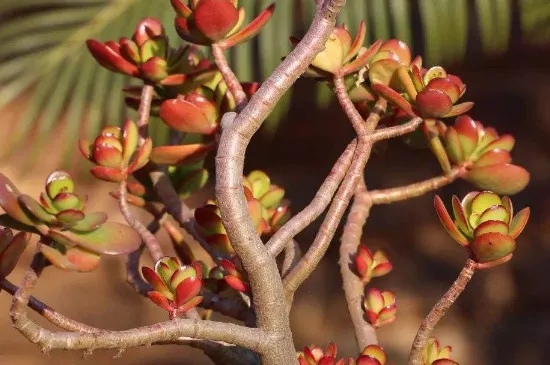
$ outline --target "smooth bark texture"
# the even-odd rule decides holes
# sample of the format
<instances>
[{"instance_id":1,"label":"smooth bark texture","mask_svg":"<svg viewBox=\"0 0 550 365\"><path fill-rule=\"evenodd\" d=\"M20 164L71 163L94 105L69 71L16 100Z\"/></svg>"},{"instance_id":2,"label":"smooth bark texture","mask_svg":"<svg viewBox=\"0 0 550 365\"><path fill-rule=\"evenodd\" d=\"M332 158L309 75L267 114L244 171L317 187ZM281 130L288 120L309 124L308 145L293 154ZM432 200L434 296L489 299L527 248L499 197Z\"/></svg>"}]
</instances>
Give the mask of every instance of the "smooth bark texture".
<instances>
[{"instance_id":1,"label":"smooth bark texture","mask_svg":"<svg viewBox=\"0 0 550 365\"><path fill-rule=\"evenodd\" d=\"M413 343L408 362L409 365L423 365L423 351L426 346L431 335L435 327L463 291L473 275L476 268L476 264L473 260L468 259L465 266L460 273L458 277L449 289L435 305L423 321L418 331Z\"/></svg>"},{"instance_id":2,"label":"smooth bark texture","mask_svg":"<svg viewBox=\"0 0 550 365\"><path fill-rule=\"evenodd\" d=\"M141 96L140 102L138 110L138 121L137 125L140 133L141 141L148 137L148 129L150 113L151 106L154 90L154 86L146 82L143 86Z\"/></svg>"},{"instance_id":3,"label":"smooth bark texture","mask_svg":"<svg viewBox=\"0 0 550 365\"><path fill-rule=\"evenodd\" d=\"M229 113L224 116L222 123L222 132L216 160L216 195L223 222L230 240L248 275L253 295L254 307L257 312L257 326L266 332L270 339L268 344L261 354L263 365L293 364L297 362L289 321L288 312L283 304L285 299L283 288L275 259L270 255L254 228L248 210L242 186L242 180L245 154L248 143L284 93L294 83L324 46L335 25L337 15L344 4L346 0L332 0L318 8L311 26L302 40L290 54L264 83L239 114Z\"/></svg>"},{"instance_id":4,"label":"smooth bark texture","mask_svg":"<svg viewBox=\"0 0 550 365\"><path fill-rule=\"evenodd\" d=\"M227 60L225 57L223 48L218 45L214 44L212 47L212 53L215 62L219 69L230 92L234 98L237 105L236 110L238 111L242 110L248 101L246 94L243 90L242 86L234 73L228 64Z\"/></svg>"},{"instance_id":5,"label":"smooth bark texture","mask_svg":"<svg viewBox=\"0 0 550 365\"><path fill-rule=\"evenodd\" d=\"M343 287L350 316L354 327L356 340L359 351L372 344L377 344L377 338L375 330L364 318L364 313L362 308L362 304L364 292L364 285L359 277L352 271L353 259L361 240L363 229L369 215L372 203L368 196L366 187L363 179L356 188L354 200L346 221L341 239L339 263L343 282Z\"/></svg>"},{"instance_id":6,"label":"smooth bark texture","mask_svg":"<svg viewBox=\"0 0 550 365\"><path fill-rule=\"evenodd\" d=\"M301 211L295 215L278 230L268 242L266 246L270 254L275 257L282 251L287 243L322 214L331 201L345 175L348 170L357 145L356 139L348 145L346 149L337 161L309 204Z\"/></svg>"},{"instance_id":7,"label":"smooth bark texture","mask_svg":"<svg viewBox=\"0 0 550 365\"><path fill-rule=\"evenodd\" d=\"M127 180L122 180L119 185L119 207L121 212L129 226L133 228L141 237L146 246L153 261L156 262L164 256L161 246L153 234L138 220L134 217L129 208L127 200Z\"/></svg>"},{"instance_id":8,"label":"smooth bark texture","mask_svg":"<svg viewBox=\"0 0 550 365\"><path fill-rule=\"evenodd\" d=\"M103 330L91 333L83 331L77 333L69 332L52 332L41 327L29 319L25 310L31 297L31 292L38 280L39 270L36 264L36 255L33 264L26 272L22 283L13 298L10 316L14 327L18 330L30 341L40 346L43 351L47 352L53 349L78 349L90 351L98 349L116 349L122 351L128 348L140 346L147 346L159 341L174 341L182 337L190 337L196 339L205 339L213 341L220 341L244 347L254 351L262 351L267 341L265 333L259 329L249 328L233 324L195 319L178 319L124 331L111 331Z\"/></svg>"},{"instance_id":9,"label":"smooth bark texture","mask_svg":"<svg viewBox=\"0 0 550 365\"><path fill-rule=\"evenodd\" d=\"M285 278L284 282L286 297L291 298L292 294L312 273L326 252L358 183L362 177L365 166L370 156L373 143L369 141L368 136L375 130L381 115L386 110L387 102L383 99L379 99L365 123L347 94L342 78L335 78L335 91L342 108L350 120L358 136L358 144L350 167L334 199L315 239L310 248L292 272Z\"/></svg>"}]
</instances>

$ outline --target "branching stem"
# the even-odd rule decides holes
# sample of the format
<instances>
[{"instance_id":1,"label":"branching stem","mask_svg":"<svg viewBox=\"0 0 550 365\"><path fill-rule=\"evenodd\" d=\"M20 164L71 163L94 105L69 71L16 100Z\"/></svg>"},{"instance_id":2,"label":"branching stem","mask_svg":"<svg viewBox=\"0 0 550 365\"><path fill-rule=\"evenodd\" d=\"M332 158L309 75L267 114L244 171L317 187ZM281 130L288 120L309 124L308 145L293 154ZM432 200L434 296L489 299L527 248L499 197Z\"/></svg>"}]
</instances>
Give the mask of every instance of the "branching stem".
<instances>
[{"instance_id":1,"label":"branching stem","mask_svg":"<svg viewBox=\"0 0 550 365\"><path fill-rule=\"evenodd\" d=\"M212 44L212 52L215 62L219 69L230 92L234 98L237 105L236 111L242 110L248 101L247 97L238 79L233 71L230 66L229 66L224 54L224 49L216 44Z\"/></svg>"},{"instance_id":2,"label":"branching stem","mask_svg":"<svg viewBox=\"0 0 550 365\"><path fill-rule=\"evenodd\" d=\"M477 264L472 259L468 259L464 267L455 281L441 299L437 302L423 321L415 337L409 357L408 364L411 365L423 365L423 351L426 346L431 335L435 327L463 291L473 275Z\"/></svg>"}]
</instances>

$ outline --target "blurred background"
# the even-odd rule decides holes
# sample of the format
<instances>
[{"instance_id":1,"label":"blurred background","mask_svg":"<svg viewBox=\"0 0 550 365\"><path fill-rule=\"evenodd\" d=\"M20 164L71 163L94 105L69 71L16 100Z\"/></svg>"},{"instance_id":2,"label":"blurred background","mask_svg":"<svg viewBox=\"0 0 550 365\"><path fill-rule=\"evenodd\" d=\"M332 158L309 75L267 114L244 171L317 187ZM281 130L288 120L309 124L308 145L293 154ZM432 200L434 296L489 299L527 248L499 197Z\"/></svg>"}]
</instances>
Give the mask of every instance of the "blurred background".
<instances>
[{"instance_id":1,"label":"blurred background","mask_svg":"<svg viewBox=\"0 0 550 365\"><path fill-rule=\"evenodd\" d=\"M434 333L444 345L452 344L454 359L465 365L549 364L550 353L550 289L550 200L548 190L550 171L550 3L546 0L350 0L341 18L354 34L360 19L367 19L370 39L397 37L411 43L414 53L424 55L426 65L441 64L462 78L469 88L464 99L477 103L469 115L503 133L512 133L517 140L513 155L515 163L524 166L532 173L530 185L512 200L518 209L530 206L533 214L510 264L478 273ZM173 14L168 1L150 0L4 0L0 1L0 131L1 171L12 178L21 190L35 197L43 188L44 179L52 169L64 166L77 175L81 190L92 196L90 209L102 207L113 219L122 221L116 210L116 202L106 194L114 187L90 179L85 161L75 152L77 135L93 135L104 123L118 124L125 113L120 89L129 81L97 67L82 45L85 38L114 39L130 34L140 18L151 15L163 18L170 33ZM398 298L398 320L378 331L380 342L396 364L403 364L420 321L455 278L465 261L463 250L443 231L432 208L433 194L390 206L374 207L362 239L372 249L385 248L395 266L391 275L373 280L372 285L394 291ZM306 205L347 143L353 138L353 132L326 87L300 79L250 145L246 169L263 168L276 183L285 186L295 212ZM164 313L132 291L125 283L121 259L104 259L99 270L89 274L68 274L55 269L46 270L34 294L60 312L96 327L123 329L164 320ZM316 273L298 290L292 315L296 346L337 342L342 356L356 356L354 336L340 285L336 238ZM209 360L196 350L170 346L127 350L121 359L113 360L114 352L98 351L88 360L81 360L83 353L54 351L46 357L11 328L8 312L11 298L4 292L0 297L0 364L71 364L82 361L99 361L104 364L206 364ZM242 80L262 80L288 52L290 34L301 35L312 12L312 0L279 0L273 20L256 40L231 52L230 59ZM397 139L371 157L365 177L371 189L402 185L438 175L441 171L430 151L412 149ZM438 192L447 203L453 193L462 196L472 187L460 181ZM297 237L304 250L310 245L321 222L317 222ZM240 0L250 17L271 1ZM193 207L200 204L212 194L211 187L189 202ZM166 137L161 123L155 123L157 141ZM9 278L16 283L21 279L22 270L16 270ZM20 264L22 268L30 259L29 251Z\"/></svg>"}]
</instances>

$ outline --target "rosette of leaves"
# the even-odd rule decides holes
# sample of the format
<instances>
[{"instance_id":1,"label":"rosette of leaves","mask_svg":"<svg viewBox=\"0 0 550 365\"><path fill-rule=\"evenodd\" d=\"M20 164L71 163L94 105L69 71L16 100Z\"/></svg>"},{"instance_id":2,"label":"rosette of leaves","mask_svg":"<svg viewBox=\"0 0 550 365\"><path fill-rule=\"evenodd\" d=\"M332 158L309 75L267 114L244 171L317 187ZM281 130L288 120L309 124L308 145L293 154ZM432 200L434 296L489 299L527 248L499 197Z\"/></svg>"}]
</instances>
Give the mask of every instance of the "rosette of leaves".
<instances>
[{"instance_id":1,"label":"rosette of leaves","mask_svg":"<svg viewBox=\"0 0 550 365\"><path fill-rule=\"evenodd\" d=\"M441 222L451 237L468 250L470 257L477 262L485 264L496 265L510 260L516 247L516 240L527 224L530 212L530 208L525 208L514 216L513 206L509 197L500 197L495 193L488 191L479 192L475 191L468 193L461 202L455 195L452 199L452 204L454 220L449 214L439 196L435 196L434 203L436 212Z\"/></svg>"},{"instance_id":2,"label":"rosette of leaves","mask_svg":"<svg viewBox=\"0 0 550 365\"><path fill-rule=\"evenodd\" d=\"M150 138L146 138L141 144L140 141L139 132L136 123L128 119L122 128L113 126L107 126L102 129L98 137L91 143L86 140L79 140L79 149L83 156L98 166L93 167L90 171L95 177L101 180L109 182L119 182L125 180L133 173L148 164L152 149L152 142Z\"/></svg>"},{"instance_id":3,"label":"rosette of leaves","mask_svg":"<svg viewBox=\"0 0 550 365\"><path fill-rule=\"evenodd\" d=\"M238 4L238 0L171 0L171 3L177 15L175 21L176 30L180 37L191 43L202 45L209 45L216 44L224 49L229 48L244 42L257 35L270 19L274 12L275 8L274 3L264 10L253 20L247 25L242 27L246 16L245 8L237 9Z\"/></svg>"},{"instance_id":4,"label":"rosette of leaves","mask_svg":"<svg viewBox=\"0 0 550 365\"><path fill-rule=\"evenodd\" d=\"M356 360L356 365L385 365L387 361L387 356L384 350L380 346L376 345L369 345L364 348L360 355Z\"/></svg>"},{"instance_id":5,"label":"rosette of leaves","mask_svg":"<svg viewBox=\"0 0 550 365\"><path fill-rule=\"evenodd\" d=\"M325 365L334 365L337 352L337 347L335 343L330 343L325 350L318 346L312 345L304 347L303 351L298 353L298 360L301 365L316 365L320 364ZM340 360L338 365L342 365L341 364Z\"/></svg>"},{"instance_id":6,"label":"rosette of leaves","mask_svg":"<svg viewBox=\"0 0 550 365\"><path fill-rule=\"evenodd\" d=\"M16 266L17 262L27 246L32 234L26 232L20 232L14 235L11 229L5 228L0 228L0 280L1 280L10 274Z\"/></svg>"},{"instance_id":7,"label":"rosette of leaves","mask_svg":"<svg viewBox=\"0 0 550 365\"><path fill-rule=\"evenodd\" d=\"M510 153L514 146L515 140L511 134L499 136L496 130L492 128L486 128L480 123L465 115L457 118L454 125L447 127L440 122L439 126L445 151L450 161L457 166L464 166L462 177L482 189L494 191L499 194L513 195L524 189L530 180L530 173L520 166L511 164L512 159Z\"/></svg>"},{"instance_id":8,"label":"rosette of leaves","mask_svg":"<svg viewBox=\"0 0 550 365\"><path fill-rule=\"evenodd\" d=\"M405 111L409 116L427 118L446 118L463 114L472 108L474 104L470 102L456 103L466 92L466 86L458 76L448 74L441 66L436 66L427 70L422 68L421 64L422 60L418 57L407 67L406 62L400 63L391 59L384 59L385 63L380 65L380 61L376 61L379 55L375 55L369 73L369 78L373 89L380 95L399 108ZM402 50L404 56L409 53ZM408 57L402 56L407 61ZM384 70L385 66L389 70Z\"/></svg>"},{"instance_id":9,"label":"rosette of leaves","mask_svg":"<svg viewBox=\"0 0 550 365\"><path fill-rule=\"evenodd\" d=\"M155 304L169 312L171 318L175 318L180 315L197 306L202 300L202 296L199 296L202 286L202 269L201 264L197 262L188 266L182 265L178 258L174 257L165 257L156 262L154 269L144 266L142 269L142 274L146 281L152 286L153 290L147 293L148 296Z\"/></svg>"},{"instance_id":10,"label":"rosette of leaves","mask_svg":"<svg viewBox=\"0 0 550 365\"><path fill-rule=\"evenodd\" d=\"M162 24L154 18L146 18L139 22L131 39L125 37L120 39L119 42L109 41L103 43L94 39L88 39L87 45L90 52L100 65L113 72L119 73L138 78L150 83L158 83L162 85L175 85L183 83L185 75L173 72L181 68L180 63L184 62L188 47L181 47L176 50L169 47L169 42Z\"/></svg>"},{"instance_id":11,"label":"rosette of leaves","mask_svg":"<svg viewBox=\"0 0 550 365\"><path fill-rule=\"evenodd\" d=\"M363 46L366 36L366 26L364 21L361 21L359 27L356 37L353 40L350 33L345 25L339 25L335 27L328 39L323 50L319 52L306 71L303 76L329 80L336 76L342 77L356 73L368 63L371 58L380 48L382 41L378 41L373 44L366 50ZM297 38L292 37L290 40L294 47L302 40Z\"/></svg>"},{"instance_id":12,"label":"rosette of leaves","mask_svg":"<svg viewBox=\"0 0 550 365\"><path fill-rule=\"evenodd\" d=\"M429 339L427 346L424 348L423 357L423 365L458 365L458 363L452 360L451 357L452 347L450 346L441 347L440 342L435 338L433 337Z\"/></svg>"},{"instance_id":13,"label":"rosette of leaves","mask_svg":"<svg viewBox=\"0 0 550 365\"><path fill-rule=\"evenodd\" d=\"M372 325L377 328L390 323L394 322L397 309L395 295L390 291L381 291L376 288L371 288L366 293L363 305L367 321Z\"/></svg>"},{"instance_id":14,"label":"rosette of leaves","mask_svg":"<svg viewBox=\"0 0 550 365\"><path fill-rule=\"evenodd\" d=\"M74 182L68 173L64 171L55 171L47 177L44 192L37 201L28 195L20 193L16 186L4 175L0 173L0 206L6 213L0 217L0 224L19 230L39 234L55 242L51 245L41 244L39 248L49 261L60 268L73 271L91 271L98 266L101 254L112 255L127 254L137 249L141 242L140 236L131 228L122 224L114 222L107 222L107 214L102 212L85 213L87 198L74 192Z\"/></svg>"},{"instance_id":15,"label":"rosette of leaves","mask_svg":"<svg viewBox=\"0 0 550 365\"><path fill-rule=\"evenodd\" d=\"M263 234L271 234L287 221L290 214L288 207L284 201L284 189L276 185L272 184L270 179L263 171L255 170L243 179L243 187L245 196L247 200L250 215L258 233ZM234 252L222 222L219 209L213 201L204 206L196 209L194 213L196 227L199 233L217 252L231 256L235 253Z\"/></svg>"},{"instance_id":16,"label":"rosette of leaves","mask_svg":"<svg viewBox=\"0 0 550 365\"><path fill-rule=\"evenodd\" d=\"M355 258L355 267L358 274L364 284L367 284L373 278L383 276L389 273L393 268L386 254L383 250L377 250L374 254L364 245L359 245L357 251Z\"/></svg>"}]
</instances>

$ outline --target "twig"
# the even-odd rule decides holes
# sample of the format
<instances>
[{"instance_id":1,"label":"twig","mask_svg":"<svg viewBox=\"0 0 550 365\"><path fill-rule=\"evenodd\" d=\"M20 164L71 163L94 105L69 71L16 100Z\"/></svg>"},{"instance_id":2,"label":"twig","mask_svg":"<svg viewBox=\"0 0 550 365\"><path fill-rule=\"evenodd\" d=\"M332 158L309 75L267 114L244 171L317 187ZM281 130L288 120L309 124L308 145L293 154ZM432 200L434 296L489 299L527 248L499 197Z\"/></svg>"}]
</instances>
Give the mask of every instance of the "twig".
<instances>
[{"instance_id":1,"label":"twig","mask_svg":"<svg viewBox=\"0 0 550 365\"><path fill-rule=\"evenodd\" d=\"M364 285L360 279L352 270L352 257L356 252L359 245L363 229L369 215L372 204L366 193L367 190L363 179L357 187L354 200L346 221L341 239L339 262L348 309L354 328L356 340L359 349L362 349L371 344L377 344L377 338L375 330L364 318L364 313L362 309L362 302L364 289Z\"/></svg>"},{"instance_id":2,"label":"twig","mask_svg":"<svg viewBox=\"0 0 550 365\"><path fill-rule=\"evenodd\" d=\"M181 337L189 337L197 339L205 339L215 341L222 341L247 348L254 351L262 351L267 339L262 330L226 323L193 319L178 319L149 326L140 327L124 331L106 331L87 333L59 332L55 333L41 327L29 319L25 310L31 296L31 292L37 282L39 272L36 263L37 254L31 266L26 272L22 283L13 298L10 314L13 325L19 331L31 342L39 345L43 351L47 352L53 349L80 349L91 351L98 349L117 349L122 350L133 347L150 345L158 341L174 341Z\"/></svg>"},{"instance_id":3,"label":"twig","mask_svg":"<svg viewBox=\"0 0 550 365\"><path fill-rule=\"evenodd\" d=\"M372 133L368 140L375 142L388 139L397 137L413 132L424 120L420 118L415 118L404 124L380 129L379 129Z\"/></svg>"},{"instance_id":4,"label":"twig","mask_svg":"<svg viewBox=\"0 0 550 365\"><path fill-rule=\"evenodd\" d=\"M423 365L423 351L427 344L431 334L440 320L447 312L452 305L463 291L470 280L471 279L476 268L476 264L473 260L468 259L464 267L456 280L449 289L435 305L423 321L415 337L409 357L408 364L411 365Z\"/></svg>"},{"instance_id":5,"label":"twig","mask_svg":"<svg viewBox=\"0 0 550 365\"><path fill-rule=\"evenodd\" d=\"M146 246L153 261L155 262L162 258L164 255L159 243L155 237L140 221L136 219L130 211L127 200L127 180L122 180L119 185L119 207L122 214L127 222L141 237Z\"/></svg>"},{"instance_id":6,"label":"twig","mask_svg":"<svg viewBox=\"0 0 550 365\"><path fill-rule=\"evenodd\" d=\"M295 215L278 230L269 240L266 245L270 254L275 257L280 253L288 242L316 219L317 219L330 203L343 178L348 170L357 145L356 140L350 143L334 165L329 174L318 190L311 202L301 211Z\"/></svg>"},{"instance_id":7,"label":"twig","mask_svg":"<svg viewBox=\"0 0 550 365\"><path fill-rule=\"evenodd\" d=\"M213 44L211 48L214 60L219 69L230 92L234 98L237 105L237 112L243 109L248 101L247 97L239 81L229 65L228 64L224 54L224 49L217 44Z\"/></svg>"},{"instance_id":8,"label":"twig","mask_svg":"<svg viewBox=\"0 0 550 365\"><path fill-rule=\"evenodd\" d=\"M148 128L150 112L151 104L154 92L154 88L152 84L146 83L143 85L140 102L138 110L138 121L137 125L139 130L140 136L142 140L148 137Z\"/></svg>"},{"instance_id":9,"label":"twig","mask_svg":"<svg viewBox=\"0 0 550 365\"><path fill-rule=\"evenodd\" d=\"M409 199L411 198L418 197L429 192L449 184L456 180L461 174L462 168L457 168L452 169L448 174L436 177L420 182L404 186L394 188L378 190L373 190L361 194L367 194L372 202L373 205L388 204Z\"/></svg>"},{"instance_id":10,"label":"twig","mask_svg":"<svg viewBox=\"0 0 550 365\"><path fill-rule=\"evenodd\" d=\"M84 324L69 318L59 313L39 300L31 296L29 298L28 307L30 308L47 320L58 327L69 331L76 332L94 333L101 332L102 330ZM6 279L0 281L0 288L13 296L20 289L18 287Z\"/></svg>"},{"instance_id":11,"label":"twig","mask_svg":"<svg viewBox=\"0 0 550 365\"><path fill-rule=\"evenodd\" d=\"M249 141L284 93L306 69L318 52L322 50L335 25L337 15L344 4L346 0L331 0L327 5L317 11L312 24L303 39L262 85L238 116L231 113L225 115L222 122L222 132L216 160L216 195L222 219L232 245L249 277L257 316L257 325L272 337L267 349L261 353L263 365L290 364L297 363L287 310L281 304L285 299L279 272L276 262L270 255L254 228L245 199L242 184L245 151Z\"/></svg>"},{"instance_id":12,"label":"twig","mask_svg":"<svg viewBox=\"0 0 550 365\"><path fill-rule=\"evenodd\" d=\"M358 121L362 119L344 89L344 93L337 90L337 95L342 107L350 119L358 135L358 145L353 160L341 186L336 194L318 233L309 249L293 271L288 274L284 281L285 293L287 299L292 297L295 291L312 273L326 252L358 183L361 178L372 149L372 142L368 142L368 135L374 131L380 118L380 114L386 109L387 103L384 99L379 99L373 111L362 126ZM335 79L336 89L344 88L342 79Z\"/></svg>"},{"instance_id":13,"label":"twig","mask_svg":"<svg viewBox=\"0 0 550 365\"><path fill-rule=\"evenodd\" d=\"M281 273L281 277L284 279L287 274L297 265L301 258L301 251L298 242L293 239L288 241L285 248L284 253L284 259L282 265Z\"/></svg>"}]
</instances>

